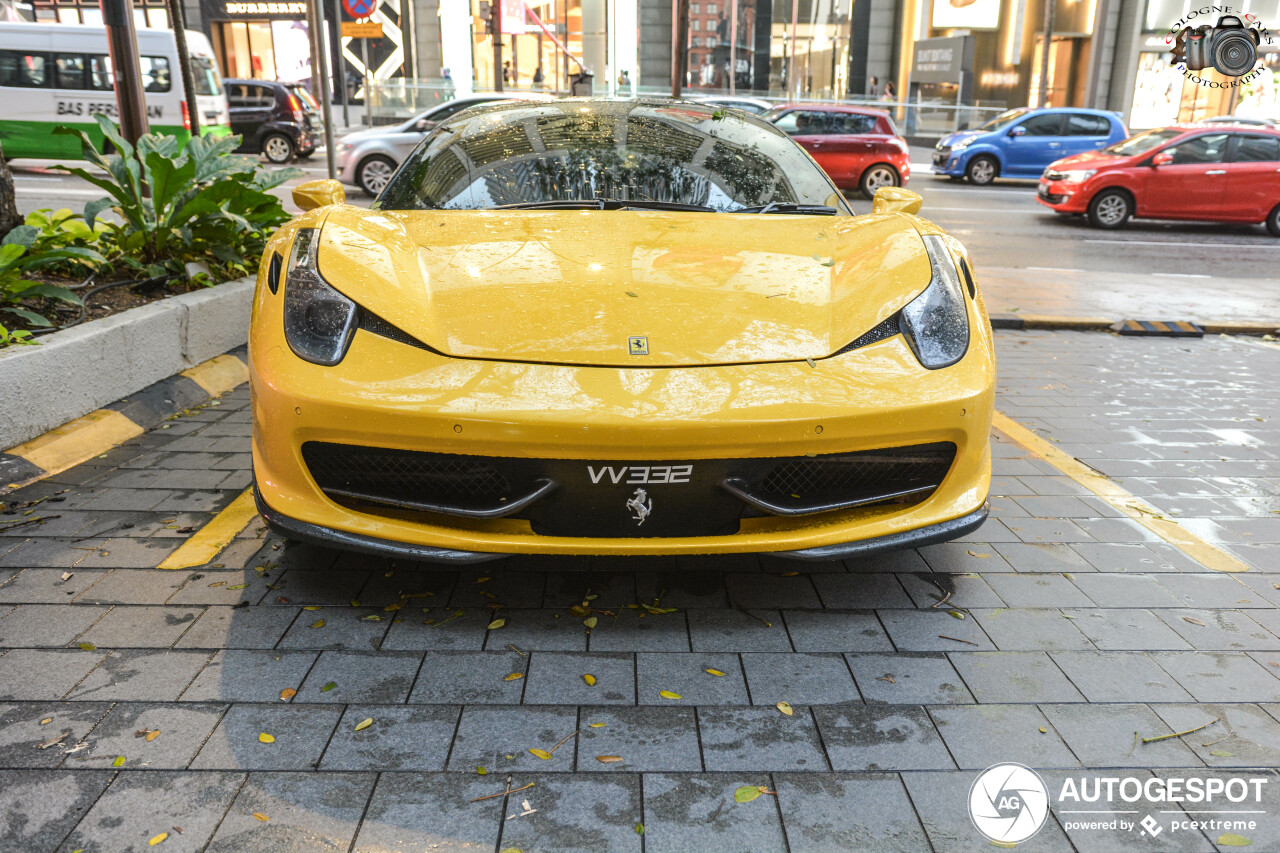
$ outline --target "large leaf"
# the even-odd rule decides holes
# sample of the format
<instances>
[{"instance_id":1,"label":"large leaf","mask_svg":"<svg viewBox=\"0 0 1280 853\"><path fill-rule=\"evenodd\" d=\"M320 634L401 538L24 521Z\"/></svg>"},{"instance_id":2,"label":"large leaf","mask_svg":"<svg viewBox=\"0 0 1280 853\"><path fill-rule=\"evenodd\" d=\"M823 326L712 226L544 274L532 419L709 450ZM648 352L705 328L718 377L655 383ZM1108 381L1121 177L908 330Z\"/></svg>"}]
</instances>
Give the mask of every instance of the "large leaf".
<instances>
[{"instance_id":1,"label":"large leaf","mask_svg":"<svg viewBox=\"0 0 1280 853\"><path fill-rule=\"evenodd\" d=\"M133 160L135 153L134 147L120 134L116 125L105 114L99 113L94 116L105 138L110 141L121 157L126 160Z\"/></svg>"},{"instance_id":2,"label":"large leaf","mask_svg":"<svg viewBox=\"0 0 1280 853\"><path fill-rule=\"evenodd\" d=\"M49 250L29 257L21 266L25 269L33 269L42 268L70 261L77 263L105 264L106 260L98 251L84 247L65 247L67 248Z\"/></svg>"},{"instance_id":3,"label":"large leaf","mask_svg":"<svg viewBox=\"0 0 1280 853\"><path fill-rule=\"evenodd\" d=\"M16 290L14 295L20 298L42 297L53 299L75 305L83 304L80 298L73 292L62 286L44 283L28 283L27 287Z\"/></svg>"},{"instance_id":4,"label":"large leaf","mask_svg":"<svg viewBox=\"0 0 1280 853\"><path fill-rule=\"evenodd\" d=\"M84 210L84 220L90 228L94 228L98 215L105 210L111 209L115 203L111 198L102 198L86 203Z\"/></svg>"},{"instance_id":5,"label":"large leaf","mask_svg":"<svg viewBox=\"0 0 1280 853\"><path fill-rule=\"evenodd\" d=\"M82 158L91 163L105 170L108 168L108 158L99 152L91 139L82 131L75 127L59 125L55 127L52 132L58 135L65 135L78 137L81 143Z\"/></svg>"},{"instance_id":6,"label":"large leaf","mask_svg":"<svg viewBox=\"0 0 1280 853\"><path fill-rule=\"evenodd\" d=\"M31 310L15 306L8 307L0 307L0 310L20 317L32 325L40 327L49 327L53 325L47 318Z\"/></svg>"},{"instance_id":7,"label":"large leaf","mask_svg":"<svg viewBox=\"0 0 1280 853\"><path fill-rule=\"evenodd\" d=\"M190 189L196 170L195 164L189 160L178 162L155 150L147 155L146 162L150 173L153 204L157 213L157 224L166 223L178 209L176 204L185 192Z\"/></svg>"},{"instance_id":8,"label":"large leaf","mask_svg":"<svg viewBox=\"0 0 1280 853\"><path fill-rule=\"evenodd\" d=\"M15 227L0 241L0 245L18 245L28 249L40 234L41 229L31 225L24 224Z\"/></svg>"},{"instance_id":9,"label":"large leaf","mask_svg":"<svg viewBox=\"0 0 1280 853\"><path fill-rule=\"evenodd\" d=\"M26 247L20 244L12 243L0 245L0 277L1 277L12 268L16 268L18 259L26 253Z\"/></svg>"}]
</instances>

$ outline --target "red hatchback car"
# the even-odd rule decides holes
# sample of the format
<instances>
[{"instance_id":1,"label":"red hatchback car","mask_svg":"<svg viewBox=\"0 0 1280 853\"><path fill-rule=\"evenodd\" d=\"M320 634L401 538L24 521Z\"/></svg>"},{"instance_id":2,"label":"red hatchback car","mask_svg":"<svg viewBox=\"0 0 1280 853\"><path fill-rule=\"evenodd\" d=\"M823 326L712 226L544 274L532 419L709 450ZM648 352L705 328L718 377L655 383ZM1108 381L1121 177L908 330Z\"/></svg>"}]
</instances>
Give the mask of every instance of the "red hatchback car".
<instances>
[{"instance_id":1,"label":"red hatchback car","mask_svg":"<svg viewBox=\"0 0 1280 853\"><path fill-rule=\"evenodd\" d=\"M1147 131L1103 150L1083 153L1054 162L1045 171L1039 183L1038 201L1060 213L1085 214L1093 226L1109 229L1120 228L1132 217L1242 223L1264 223L1271 234L1280 237L1280 130L1251 126L1226 126L1219 124L1184 124Z\"/></svg>"},{"instance_id":2,"label":"red hatchback car","mask_svg":"<svg viewBox=\"0 0 1280 853\"><path fill-rule=\"evenodd\" d=\"M906 185L910 175L910 153L906 141L897 131L887 113L880 110L844 105L809 104L781 104L761 116L789 135L811 155L841 189L860 189L868 199L881 187Z\"/></svg>"}]
</instances>

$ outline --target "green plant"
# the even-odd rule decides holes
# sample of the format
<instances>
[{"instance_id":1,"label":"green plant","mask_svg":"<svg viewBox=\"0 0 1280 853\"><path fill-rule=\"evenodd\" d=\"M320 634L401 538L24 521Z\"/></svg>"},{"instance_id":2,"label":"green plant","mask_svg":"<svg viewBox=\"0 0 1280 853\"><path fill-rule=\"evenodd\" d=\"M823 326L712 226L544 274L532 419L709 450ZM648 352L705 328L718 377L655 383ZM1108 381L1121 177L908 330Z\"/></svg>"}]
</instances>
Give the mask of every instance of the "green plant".
<instances>
[{"instance_id":1,"label":"green plant","mask_svg":"<svg viewBox=\"0 0 1280 853\"><path fill-rule=\"evenodd\" d=\"M241 139L237 136L192 138L181 151L175 137L148 133L139 139L136 147L127 142L104 115L95 116L105 137L119 154L99 153L87 134L75 128L59 127L53 132L80 137L84 159L106 171L106 177L75 167L53 167L75 175L107 192L109 196L85 204L84 223L92 229L103 211L113 211L122 221L109 224L103 238L120 251L119 263L147 276L184 275L186 263L202 263L231 276L242 272L257 261L271 232L290 218L279 200L267 191L302 173L297 169L261 170L252 158L232 154Z\"/></svg>"},{"instance_id":2,"label":"green plant","mask_svg":"<svg viewBox=\"0 0 1280 853\"><path fill-rule=\"evenodd\" d=\"M90 227L81 216L68 209L53 210L41 209L27 214L24 223L13 230L20 235L29 255L40 256L52 251L70 248L96 249L102 235L107 229L106 223L99 223L94 227ZM46 266L45 270L49 275L75 277L93 270L102 258L96 254L90 258L77 255L57 259Z\"/></svg>"},{"instance_id":3,"label":"green plant","mask_svg":"<svg viewBox=\"0 0 1280 853\"><path fill-rule=\"evenodd\" d=\"M81 300L71 291L64 287L30 278L33 273L73 262L91 264L105 263L105 259L97 251L84 247L70 247L31 252L39 229L23 225L11 230L0 242L0 311L19 317L29 325L47 327L53 324L38 310L42 300L52 300L80 306Z\"/></svg>"},{"instance_id":4,"label":"green plant","mask_svg":"<svg viewBox=\"0 0 1280 853\"><path fill-rule=\"evenodd\" d=\"M31 345L39 343L28 330L15 330L11 332L3 326L0 326L0 349L13 345Z\"/></svg>"}]
</instances>

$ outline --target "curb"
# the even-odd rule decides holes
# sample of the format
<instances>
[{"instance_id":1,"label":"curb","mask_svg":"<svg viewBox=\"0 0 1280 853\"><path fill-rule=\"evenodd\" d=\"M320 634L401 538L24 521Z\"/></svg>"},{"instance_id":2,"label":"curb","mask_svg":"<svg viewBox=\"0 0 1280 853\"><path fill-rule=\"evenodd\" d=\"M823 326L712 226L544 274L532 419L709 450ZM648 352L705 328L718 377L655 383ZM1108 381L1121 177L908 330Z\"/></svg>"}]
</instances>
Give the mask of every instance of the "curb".
<instances>
[{"instance_id":1,"label":"curb","mask_svg":"<svg viewBox=\"0 0 1280 853\"><path fill-rule=\"evenodd\" d=\"M246 343L255 279L248 277L208 288L166 298L115 315L50 334L37 346L19 346L0 349L0 383L4 388L4 404L0 409L0 448L18 446L71 421L75 420Z\"/></svg>"},{"instance_id":2,"label":"curb","mask_svg":"<svg viewBox=\"0 0 1280 853\"><path fill-rule=\"evenodd\" d=\"M0 494L59 473L104 453L190 408L234 389L248 380L247 347L243 346L150 385L140 391L67 423L25 443L0 452Z\"/></svg>"},{"instance_id":3,"label":"curb","mask_svg":"<svg viewBox=\"0 0 1280 853\"><path fill-rule=\"evenodd\" d=\"M1119 321L1103 318L1042 315L1003 315L991 315L990 320L993 329L1032 330L1110 331ZM1227 334L1256 336L1273 335L1280 337L1280 324L1267 323L1224 322L1220 323L1196 323L1208 334Z\"/></svg>"}]
</instances>

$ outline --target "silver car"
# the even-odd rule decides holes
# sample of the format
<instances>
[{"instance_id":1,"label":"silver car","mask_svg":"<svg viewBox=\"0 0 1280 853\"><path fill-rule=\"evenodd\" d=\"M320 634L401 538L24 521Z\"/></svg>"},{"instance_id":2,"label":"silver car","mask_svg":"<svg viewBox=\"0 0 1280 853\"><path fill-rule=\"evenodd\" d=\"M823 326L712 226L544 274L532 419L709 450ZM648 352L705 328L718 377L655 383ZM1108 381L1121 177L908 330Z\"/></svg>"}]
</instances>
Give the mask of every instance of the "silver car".
<instances>
[{"instance_id":1,"label":"silver car","mask_svg":"<svg viewBox=\"0 0 1280 853\"><path fill-rule=\"evenodd\" d=\"M358 186L369 197L376 197L386 185L400 164L427 134L440 122L471 106L506 100L550 100L551 96L539 93L517 92L477 94L459 97L436 106L400 124L357 131L342 137L337 144L336 164L339 171L339 179L345 184Z\"/></svg>"}]
</instances>

